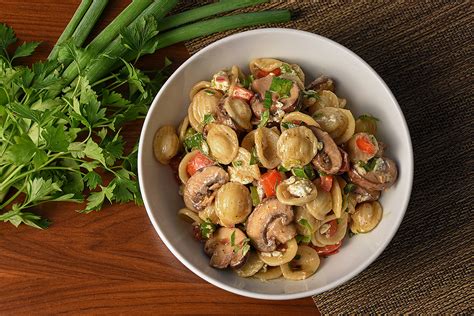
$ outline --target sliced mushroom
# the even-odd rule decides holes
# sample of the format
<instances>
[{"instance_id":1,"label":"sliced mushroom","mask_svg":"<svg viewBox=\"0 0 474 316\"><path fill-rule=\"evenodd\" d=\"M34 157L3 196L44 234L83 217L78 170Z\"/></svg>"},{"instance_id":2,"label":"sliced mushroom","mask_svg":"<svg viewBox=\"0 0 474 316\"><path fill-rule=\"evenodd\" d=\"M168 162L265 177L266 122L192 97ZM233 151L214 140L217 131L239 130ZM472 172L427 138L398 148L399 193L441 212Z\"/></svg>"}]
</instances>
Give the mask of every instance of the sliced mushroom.
<instances>
[{"instance_id":1,"label":"sliced mushroom","mask_svg":"<svg viewBox=\"0 0 474 316\"><path fill-rule=\"evenodd\" d=\"M196 212L204 210L207 206L211 204L214 199L217 190L224 184L229 181L229 176L225 170L216 166L209 166L199 171L189 178L185 185L184 192L184 201L186 206L190 209Z\"/></svg>"},{"instance_id":2,"label":"sliced mushroom","mask_svg":"<svg viewBox=\"0 0 474 316\"><path fill-rule=\"evenodd\" d=\"M316 91L329 90L333 92L334 92L334 84L333 80L324 75L318 77L307 86L307 90L312 90Z\"/></svg>"},{"instance_id":3,"label":"sliced mushroom","mask_svg":"<svg viewBox=\"0 0 474 316\"><path fill-rule=\"evenodd\" d=\"M252 83L252 88L257 94L252 98L251 103L252 110L257 118L260 118L262 113L265 111L264 104L263 104L266 91L269 91L274 75L269 75L259 79L254 80ZM272 114L277 112L279 110L286 112L291 112L295 110L300 94L300 90L295 82L294 82L291 88L289 96L281 98L280 101L282 105L279 106L276 100L279 96L272 92L273 103L270 110Z\"/></svg>"},{"instance_id":4,"label":"sliced mushroom","mask_svg":"<svg viewBox=\"0 0 474 316\"><path fill-rule=\"evenodd\" d=\"M229 266L234 267L240 267L245 261L247 254L239 250L243 248L243 245L246 239L246 235L238 228L232 228L220 227L217 231L211 238L206 241L204 248L205 253L211 257L210 261L210 265L216 268L223 269ZM236 248L239 251L235 251Z\"/></svg>"},{"instance_id":5,"label":"sliced mushroom","mask_svg":"<svg viewBox=\"0 0 474 316\"><path fill-rule=\"evenodd\" d=\"M352 182L367 190L380 191L384 190L392 186L396 180L398 174L397 167L394 161L388 158L384 157L382 158L377 158L373 171L366 172L362 168L358 168L357 165L353 166L349 171L348 174L351 181Z\"/></svg>"},{"instance_id":6,"label":"sliced mushroom","mask_svg":"<svg viewBox=\"0 0 474 316\"><path fill-rule=\"evenodd\" d=\"M352 193L354 194L355 199L357 203L360 203L368 201L375 201L379 199L380 195L380 191L373 190L369 190L359 186L356 186L356 187Z\"/></svg>"},{"instance_id":7,"label":"sliced mushroom","mask_svg":"<svg viewBox=\"0 0 474 316\"><path fill-rule=\"evenodd\" d=\"M311 129L319 141L323 143L323 149L318 152L312 161L312 163L316 169L327 174L336 174L340 169L342 165L342 158L341 153L338 147L334 141L328 133L318 128L312 127L308 127Z\"/></svg>"},{"instance_id":8,"label":"sliced mushroom","mask_svg":"<svg viewBox=\"0 0 474 316\"><path fill-rule=\"evenodd\" d=\"M339 147L338 148L341 154L342 161L341 166L339 170L338 174L342 174L349 171L350 167L349 157L347 152Z\"/></svg>"},{"instance_id":9,"label":"sliced mushroom","mask_svg":"<svg viewBox=\"0 0 474 316\"><path fill-rule=\"evenodd\" d=\"M253 244L257 250L264 252L274 251L277 248L278 244L282 244L296 236L296 228L292 223L294 216L291 206L285 205L280 202L275 197L265 200L256 207L247 220L247 233Z\"/></svg>"}]
</instances>

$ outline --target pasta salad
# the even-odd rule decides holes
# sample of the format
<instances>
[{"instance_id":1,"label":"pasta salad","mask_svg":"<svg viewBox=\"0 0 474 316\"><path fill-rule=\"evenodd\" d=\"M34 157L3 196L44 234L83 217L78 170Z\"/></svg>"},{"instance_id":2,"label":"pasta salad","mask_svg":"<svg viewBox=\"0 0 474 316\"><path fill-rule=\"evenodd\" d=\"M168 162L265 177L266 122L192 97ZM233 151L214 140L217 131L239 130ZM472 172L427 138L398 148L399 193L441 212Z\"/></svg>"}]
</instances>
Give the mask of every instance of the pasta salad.
<instances>
[{"instance_id":1,"label":"pasta salad","mask_svg":"<svg viewBox=\"0 0 474 316\"><path fill-rule=\"evenodd\" d=\"M320 76L306 85L305 74L300 66L272 58L256 58L249 63L249 76L236 66L218 71L209 80L196 83L189 93L190 102L187 114L177 129L170 125L162 126L155 135L154 152L156 159L163 164L169 164L176 173L185 205L177 214L192 223L193 235L204 244L204 251L210 258L210 266L220 269L231 268L240 276L269 280L283 277L290 280L303 280L314 274L320 265L320 258L337 254L347 235L367 233L374 229L382 219L382 206L378 201L382 191L393 185L397 177L397 165L383 153L387 146L376 137L378 120L370 115L361 115L356 119L347 106L347 100L336 95L334 80L325 76Z\"/></svg>"}]
</instances>

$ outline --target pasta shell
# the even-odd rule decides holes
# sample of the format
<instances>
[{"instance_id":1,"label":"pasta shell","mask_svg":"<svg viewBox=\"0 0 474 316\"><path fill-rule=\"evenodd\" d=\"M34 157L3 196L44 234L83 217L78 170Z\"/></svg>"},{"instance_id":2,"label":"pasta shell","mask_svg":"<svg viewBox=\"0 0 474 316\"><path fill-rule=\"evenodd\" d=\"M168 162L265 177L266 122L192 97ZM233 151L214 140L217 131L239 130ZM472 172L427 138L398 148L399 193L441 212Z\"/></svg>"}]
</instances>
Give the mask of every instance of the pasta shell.
<instances>
[{"instance_id":1,"label":"pasta shell","mask_svg":"<svg viewBox=\"0 0 474 316\"><path fill-rule=\"evenodd\" d=\"M353 233L366 233L372 231L378 224L381 220L383 211L381 205L377 200L372 202L365 202L358 205L357 206L354 214L351 215L351 223L350 228Z\"/></svg>"},{"instance_id":2,"label":"pasta shell","mask_svg":"<svg viewBox=\"0 0 474 316\"><path fill-rule=\"evenodd\" d=\"M199 218L203 221L209 221L214 224L221 224L217 215L216 214L215 209L215 205L214 203L209 205L203 210L198 212L198 214Z\"/></svg>"},{"instance_id":3,"label":"pasta shell","mask_svg":"<svg viewBox=\"0 0 474 316\"><path fill-rule=\"evenodd\" d=\"M315 183L316 187L318 191L318 194L316 198L305 205L305 207L312 216L318 220L324 220L326 216L332 209L332 197L330 192L327 192L321 189L320 183Z\"/></svg>"},{"instance_id":4,"label":"pasta shell","mask_svg":"<svg viewBox=\"0 0 474 316\"><path fill-rule=\"evenodd\" d=\"M252 150L255 146L255 136L256 130L252 130L244 136L243 140L242 138L241 147L242 147L248 151L251 152Z\"/></svg>"},{"instance_id":5,"label":"pasta shell","mask_svg":"<svg viewBox=\"0 0 474 316\"><path fill-rule=\"evenodd\" d=\"M343 212L342 207L343 202L342 199L342 193L343 187L341 190L341 187L339 183L338 177L337 176L332 186L330 191L332 200L332 209L337 219L341 217Z\"/></svg>"},{"instance_id":6,"label":"pasta shell","mask_svg":"<svg viewBox=\"0 0 474 316\"><path fill-rule=\"evenodd\" d=\"M215 212L223 226L232 227L236 224L244 222L252 209L252 203L249 190L242 184L234 182L228 182L221 187L217 192L215 199Z\"/></svg>"},{"instance_id":7,"label":"pasta shell","mask_svg":"<svg viewBox=\"0 0 474 316\"><path fill-rule=\"evenodd\" d=\"M277 154L283 165L286 169L290 169L294 167L301 167L306 165L311 162L311 161L317 153L318 141L313 132L306 127L302 126L298 127L292 128L283 131L278 140L277 145Z\"/></svg>"},{"instance_id":8,"label":"pasta shell","mask_svg":"<svg viewBox=\"0 0 474 316\"><path fill-rule=\"evenodd\" d=\"M154 153L156 160L163 164L168 164L171 158L173 158L178 152L180 144L179 139L177 135L173 126L169 125L165 125L160 128L156 133L154 139L153 147Z\"/></svg>"},{"instance_id":9,"label":"pasta shell","mask_svg":"<svg viewBox=\"0 0 474 316\"><path fill-rule=\"evenodd\" d=\"M184 220L185 221L191 223L201 224L203 221L196 213L186 208L183 208L178 211L178 216Z\"/></svg>"},{"instance_id":10,"label":"pasta shell","mask_svg":"<svg viewBox=\"0 0 474 316\"><path fill-rule=\"evenodd\" d=\"M279 60L271 58L256 58L258 59L253 59L249 64L250 71L255 77L260 69L264 71L269 72L273 70L282 66L283 62Z\"/></svg>"},{"instance_id":11,"label":"pasta shell","mask_svg":"<svg viewBox=\"0 0 474 316\"><path fill-rule=\"evenodd\" d=\"M312 235L316 230L319 226L319 221L313 216L311 214L307 209L305 206L297 206L295 209L295 221L297 224L296 226L298 234L307 236L308 235ZM310 227L305 226L304 223L305 220L308 223Z\"/></svg>"},{"instance_id":12,"label":"pasta shell","mask_svg":"<svg viewBox=\"0 0 474 316\"><path fill-rule=\"evenodd\" d=\"M347 125L345 130L342 135L334 139L335 143L339 145L340 145L346 142L354 135L355 129L355 121L351 111L343 109L339 110L346 116L347 120Z\"/></svg>"},{"instance_id":13,"label":"pasta shell","mask_svg":"<svg viewBox=\"0 0 474 316\"><path fill-rule=\"evenodd\" d=\"M191 88L189 95L190 101L192 101L195 95L200 91L207 88L211 87L211 82L205 81L201 81L197 83Z\"/></svg>"},{"instance_id":14,"label":"pasta shell","mask_svg":"<svg viewBox=\"0 0 474 316\"><path fill-rule=\"evenodd\" d=\"M188 129L189 125L189 119L187 115L180 124L178 128L178 135L180 143L183 143L185 139L186 133Z\"/></svg>"},{"instance_id":15,"label":"pasta shell","mask_svg":"<svg viewBox=\"0 0 474 316\"><path fill-rule=\"evenodd\" d=\"M187 166L189 162L199 151L198 150L194 150L187 154L186 154L180 162L178 168L178 174L179 178L183 184L187 184L186 183L190 177L190 176L187 171Z\"/></svg>"},{"instance_id":16,"label":"pasta shell","mask_svg":"<svg viewBox=\"0 0 474 316\"><path fill-rule=\"evenodd\" d=\"M260 178L260 172L259 168L257 164L250 165L251 154L244 148L240 146L238 153L236 157L232 162L231 166L228 167L228 172L230 176L230 181L237 182L244 184L248 184Z\"/></svg>"},{"instance_id":17,"label":"pasta shell","mask_svg":"<svg viewBox=\"0 0 474 316\"><path fill-rule=\"evenodd\" d=\"M188 113L189 121L192 127L199 132L202 132L204 125L204 121L205 115L212 115L215 117L218 109L218 105L223 95L220 91L211 89L205 89L201 90L195 94L190 105L188 109Z\"/></svg>"},{"instance_id":18,"label":"pasta shell","mask_svg":"<svg viewBox=\"0 0 474 316\"><path fill-rule=\"evenodd\" d=\"M319 267L320 263L320 259L315 249L304 245L300 245L296 254L298 255L298 259L293 259L292 261L281 266L282 273L285 279L294 280L303 280L309 277L315 273Z\"/></svg>"},{"instance_id":19,"label":"pasta shell","mask_svg":"<svg viewBox=\"0 0 474 316\"><path fill-rule=\"evenodd\" d=\"M243 277L250 277L254 275L261 270L264 265L264 263L255 252L250 252L247 260L243 266L233 270L236 272L238 276Z\"/></svg>"},{"instance_id":20,"label":"pasta shell","mask_svg":"<svg viewBox=\"0 0 474 316\"><path fill-rule=\"evenodd\" d=\"M258 279L262 281L266 281L275 279L280 278L282 274L280 266L274 267L270 267L264 266L260 271L253 276L253 277Z\"/></svg>"},{"instance_id":21,"label":"pasta shell","mask_svg":"<svg viewBox=\"0 0 474 316\"><path fill-rule=\"evenodd\" d=\"M268 169L272 169L277 167L280 163L280 160L277 154L277 143L279 140L278 134L271 130L265 127L257 129L255 133L255 147L258 159L262 166Z\"/></svg>"},{"instance_id":22,"label":"pasta shell","mask_svg":"<svg viewBox=\"0 0 474 316\"><path fill-rule=\"evenodd\" d=\"M233 98L229 97L226 98L223 106L225 111L237 126L240 130L251 130L252 126L251 122L252 112L250 107L245 101L240 98Z\"/></svg>"},{"instance_id":23,"label":"pasta shell","mask_svg":"<svg viewBox=\"0 0 474 316\"><path fill-rule=\"evenodd\" d=\"M277 186L276 191L276 195L278 200L282 203L288 205L292 205L301 206L313 200L317 197L318 193L315 185L309 180L305 179L300 179L295 177L291 177L288 179L283 181Z\"/></svg>"},{"instance_id":24,"label":"pasta shell","mask_svg":"<svg viewBox=\"0 0 474 316\"><path fill-rule=\"evenodd\" d=\"M285 115L282 120L280 124L280 128L282 131L286 130L285 124L283 123L303 122L307 125L312 126L314 126L320 128L319 124L310 116L301 112L297 111L293 112L291 112Z\"/></svg>"},{"instance_id":25,"label":"pasta shell","mask_svg":"<svg viewBox=\"0 0 474 316\"><path fill-rule=\"evenodd\" d=\"M328 133L334 140L343 135L346 131L348 127L349 122L348 116L342 111L346 111L338 108L330 107L325 107L315 112L313 116L317 122L321 127L321 129Z\"/></svg>"},{"instance_id":26,"label":"pasta shell","mask_svg":"<svg viewBox=\"0 0 474 316\"><path fill-rule=\"evenodd\" d=\"M295 256L297 252L298 246L296 240L293 238L286 243L282 250L278 250L271 252L258 252L259 257L263 262L269 266L279 266L292 260Z\"/></svg>"},{"instance_id":27,"label":"pasta shell","mask_svg":"<svg viewBox=\"0 0 474 316\"><path fill-rule=\"evenodd\" d=\"M207 135L207 141L211 154L219 163L224 164L228 164L232 162L235 158L237 156L239 147L238 143L238 139L235 131L231 128L225 125L217 124L213 124L209 131Z\"/></svg>"},{"instance_id":28,"label":"pasta shell","mask_svg":"<svg viewBox=\"0 0 474 316\"><path fill-rule=\"evenodd\" d=\"M348 215L345 211L342 216L338 218L334 215L327 216L324 220L320 222L320 225L313 235L311 241L315 246L322 247L329 245L333 245L341 241L345 236L347 230L348 220ZM325 224L337 218L337 230L335 234L330 236L326 234Z\"/></svg>"}]
</instances>

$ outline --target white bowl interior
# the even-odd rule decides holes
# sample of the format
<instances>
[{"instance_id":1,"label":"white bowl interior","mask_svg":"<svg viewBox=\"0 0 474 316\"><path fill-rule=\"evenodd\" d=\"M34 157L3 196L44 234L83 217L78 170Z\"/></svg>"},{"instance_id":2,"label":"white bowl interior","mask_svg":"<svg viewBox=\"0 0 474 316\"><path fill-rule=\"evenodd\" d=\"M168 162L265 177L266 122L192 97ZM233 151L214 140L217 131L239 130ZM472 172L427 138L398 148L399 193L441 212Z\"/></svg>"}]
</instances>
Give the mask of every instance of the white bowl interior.
<instances>
[{"instance_id":1,"label":"white bowl interior","mask_svg":"<svg viewBox=\"0 0 474 316\"><path fill-rule=\"evenodd\" d=\"M193 56L174 73L154 100L144 125L140 141L139 162L140 186L149 216L160 237L179 260L195 273L215 285L237 294L264 299L292 299L317 294L343 283L356 275L371 263L383 250L393 237L402 219L409 200L413 175L413 156L410 138L404 117L395 99L385 84L373 70L355 54L338 44L320 36L305 32L287 29L263 29L237 34L216 42ZM388 155L397 162L399 169L399 178L396 184L382 195L381 202L384 208L383 219L373 232L359 235L346 241L338 254L322 260L321 266L315 275L304 281L290 281L282 279L264 283L257 280L240 278L232 272L213 269L208 265L209 259L203 252L201 244L192 238L189 224L177 218L177 210L185 205L178 193L178 186L169 168L158 164L153 157L152 145L155 131L164 124L173 124L177 126L187 113L189 91L196 82L209 79L219 69L237 65L248 72L248 61L258 57L273 57L300 65L309 81L322 74L328 75L336 81L336 94L348 100L348 107L355 115L370 113L380 119L378 136L389 146Z\"/></svg>"}]
</instances>

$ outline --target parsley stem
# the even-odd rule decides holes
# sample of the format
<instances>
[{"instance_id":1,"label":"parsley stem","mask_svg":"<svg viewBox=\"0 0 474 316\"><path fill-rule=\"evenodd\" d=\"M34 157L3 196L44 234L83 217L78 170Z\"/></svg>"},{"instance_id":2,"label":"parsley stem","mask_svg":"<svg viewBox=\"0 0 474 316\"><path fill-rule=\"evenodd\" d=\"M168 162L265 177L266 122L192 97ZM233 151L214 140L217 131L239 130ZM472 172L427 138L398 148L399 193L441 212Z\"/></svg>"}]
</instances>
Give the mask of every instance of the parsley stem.
<instances>
[{"instance_id":1,"label":"parsley stem","mask_svg":"<svg viewBox=\"0 0 474 316\"><path fill-rule=\"evenodd\" d=\"M188 23L197 21L211 16L245 7L252 6L270 1L268 0L241 0L239 1L221 1L214 3L206 5L182 12L178 14L166 17L158 22L158 30L161 32L167 30L172 29L177 27Z\"/></svg>"},{"instance_id":2,"label":"parsley stem","mask_svg":"<svg viewBox=\"0 0 474 316\"><path fill-rule=\"evenodd\" d=\"M76 10L73 16L66 27L63 32L60 36L48 57L48 60L53 60L57 59L59 50L59 46L70 38L75 31L78 25L84 16L91 5L93 0L82 0L79 6Z\"/></svg>"},{"instance_id":3,"label":"parsley stem","mask_svg":"<svg viewBox=\"0 0 474 316\"><path fill-rule=\"evenodd\" d=\"M8 200L1 205L0 206L0 210L4 208L14 201L23 191L24 188L26 187L27 181L24 181L24 182L21 188L14 193Z\"/></svg>"}]
</instances>

